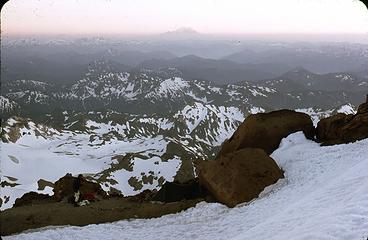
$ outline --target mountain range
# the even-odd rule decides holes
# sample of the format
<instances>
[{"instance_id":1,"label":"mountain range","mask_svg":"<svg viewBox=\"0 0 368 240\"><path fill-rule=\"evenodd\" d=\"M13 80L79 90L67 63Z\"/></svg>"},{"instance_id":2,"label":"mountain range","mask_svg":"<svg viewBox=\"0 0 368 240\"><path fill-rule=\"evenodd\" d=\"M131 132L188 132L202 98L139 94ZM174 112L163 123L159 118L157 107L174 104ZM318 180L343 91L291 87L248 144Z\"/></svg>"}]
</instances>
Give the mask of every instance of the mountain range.
<instances>
[{"instance_id":1,"label":"mountain range","mask_svg":"<svg viewBox=\"0 0 368 240\"><path fill-rule=\"evenodd\" d=\"M141 41L135 40L116 41L99 38L82 38L73 40L54 41L6 42L2 45L1 86L0 102L2 123L2 149L1 153L2 165L1 193L2 209L11 207L16 198L29 191L51 194L52 188L39 186L39 182L54 182L69 172L73 174L84 173L92 180L99 182L108 193L118 192L124 195L134 195L147 189L159 189L165 181L184 181L193 178L196 174L193 161L214 158L222 143L233 134L244 118L251 114L285 108L307 113L311 116L315 124L319 119L338 112L354 113L357 105L363 101L368 90L367 55L367 46L363 44L316 44L254 43L224 40L220 41L198 40L194 47L192 40L178 42L168 39L164 41L150 40Z\"/></svg>"},{"instance_id":2,"label":"mountain range","mask_svg":"<svg viewBox=\"0 0 368 240\"><path fill-rule=\"evenodd\" d=\"M146 189L157 189L166 181L178 180L184 181L195 177L194 161L200 159L213 159L224 140L229 138L246 116L250 114L284 108L293 109L310 114L315 123L321 118L337 112L354 113L356 104L362 102L368 89L366 81L349 73L316 74L300 68L284 73L280 77L253 82L241 81L236 84L227 84L219 85L207 80L187 79L179 69L171 67L154 70L143 68L124 72L119 63L105 60L91 62L81 78L73 83L61 85L33 80L23 79L3 82L0 103L2 114L2 169L5 177L2 181L2 208L10 207L16 198L28 191L35 191L49 193L50 189L38 190L38 183L41 179L52 182L68 172L75 174L82 172L101 184L106 191L111 192L118 191L125 195L134 195ZM29 169L30 164L38 167L24 175L24 169Z\"/></svg>"},{"instance_id":3,"label":"mountain range","mask_svg":"<svg viewBox=\"0 0 368 240\"><path fill-rule=\"evenodd\" d=\"M368 64L368 45L356 43L335 43L279 42L245 41L236 38L230 39L201 39L181 41L167 39L163 40L147 38L137 39L93 38L49 39L19 39L2 41L2 57L1 71L2 81L12 81L18 79L29 79L56 84L69 84L81 79L88 68L88 64L98 60L106 60L114 62L119 65L121 71L136 71L142 68L154 70L171 67L179 69L182 73L184 78L189 80L193 79L210 81L220 85L231 84L241 81L257 81L269 78L275 78L290 70L302 67L319 74L324 74L334 72L345 72L361 77L365 77Z\"/></svg>"},{"instance_id":4,"label":"mountain range","mask_svg":"<svg viewBox=\"0 0 368 240\"><path fill-rule=\"evenodd\" d=\"M270 110L282 108L298 108L319 107L323 109L332 108L347 103L356 104L360 102L368 88L368 84L366 80L349 73L315 74L301 67L285 73L278 77L255 82L249 81L240 81L236 84L219 85L207 80L189 79L184 76L183 72L176 68L166 67L155 70L144 68L127 72L122 69L120 64L112 61L101 60L90 63L82 78L68 85L61 85L27 79L10 81L4 81L2 87L2 112L3 116L20 115L32 117L41 113L45 114L55 111L98 111L102 109L133 114L153 114L165 116L184 108L185 106L197 103L229 107L237 107L245 113L249 113L255 107L259 107L265 110Z\"/></svg>"}]
</instances>

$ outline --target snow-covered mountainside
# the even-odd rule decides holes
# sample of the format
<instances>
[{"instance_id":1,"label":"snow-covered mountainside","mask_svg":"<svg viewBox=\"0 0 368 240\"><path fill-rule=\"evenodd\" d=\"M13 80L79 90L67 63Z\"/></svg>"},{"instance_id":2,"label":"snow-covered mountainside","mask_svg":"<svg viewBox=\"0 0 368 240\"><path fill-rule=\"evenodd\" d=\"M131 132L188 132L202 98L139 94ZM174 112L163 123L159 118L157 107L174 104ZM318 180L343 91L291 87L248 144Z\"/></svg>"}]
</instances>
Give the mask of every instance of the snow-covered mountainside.
<instances>
[{"instance_id":1,"label":"snow-covered mountainside","mask_svg":"<svg viewBox=\"0 0 368 240\"><path fill-rule=\"evenodd\" d=\"M102 185L107 192L118 190L126 196L136 194L146 189L159 189L165 181L192 179L195 174L192 161L199 158L213 158L216 150L225 139L229 138L244 118L244 114L237 107L219 107L208 104L197 103L187 106L173 115L166 118L152 116L148 117L126 115L110 112L106 114L91 112L85 115L64 113L65 122L62 129L58 129L42 124L36 124L31 119L11 118L4 124L2 135L1 168L3 189L0 194L3 204L2 209L11 207L15 199L30 191L36 191L52 195L52 188L39 189L38 181L41 179L52 182L69 172L73 174L84 173Z\"/></svg>"},{"instance_id":2,"label":"snow-covered mountainside","mask_svg":"<svg viewBox=\"0 0 368 240\"><path fill-rule=\"evenodd\" d=\"M158 189L166 181L178 180L184 181L195 177L193 161L197 159L212 159L225 139L229 138L247 115L282 108L291 108L311 115L315 123L320 119L340 111L350 113L354 113L354 107L348 93L340 92L326 94L322 91L298 91L284 92L276 87L259 85L249 82L243 82L239 85L228 85L218 86L208 81L184 79L178 69L170 68L157 71L142 69L132 72L122 72L116 63L104 61L96 61L89 65L84 77L70 86L58 86L33 80L19 80L5 83L4 94L0 99L3 111L1 164L2 188L0 195L2 202L2 209L11 207L16 198L29 191L35 191L51 194L51 188L40 188L37 182L41 179L53 182L69 172L89 174L90 178L100 183L106 191L119 191L125 195L134 195L146 189Z\"/></svg>"},{"instance_id":3,"label":"snow-covered mountainside","mask_svg":"<svg viewBox=\"0 0 368 240\"><path fill-rule=\"evenodd\" d=\"M346 90L353 91L360 91L368 89L368 82L352 74L348 73L331 73L322 75L313 73L305 69L301 68L297 68L284 74L278 78L265 80L258 82L262 85L271 87L279 89L280 91L287 92L295 90L306 90L306 89L314 91L318 90L329 91L342 91Z\"/></svg>"},{"instance_id":4,"label":"snow-covered mountainside","mask_svg":"<svg viewBox=\"0 0 368 240\"><path fill-rule=\"evenodd\" d=\"M11 42L6 38L2 48L2 78L0 102L1 122L0 181L0 210L11 208L17 198L30 191L53 195L53 183L68 173L85 175L88 180L96 182L109 194L137 195L147 189L159 190L166 181L186 181L196 177L195 161L214 159L224 141L230 137L246 117L253 114L286 108L310 114L315 127L320 119L338 113L355 114L357 104L361 103L368 91L368 74L367 69L368 45L343 43L321 44L262 42L251 44L246 41L205 41L198 38L194 50L192 40L177 44L173 40L169 41L91 38L47 40L43 39L19 39ZM54 227L6 237L5 239L248 239L368 239L368 227L368 139L349 144L321 147L318 143L306 140L302 133L295 133L284 139L272 156L285 173L285 178L274 185L267 187L257 199L230 209L220 204L203 202L183 212L154 219L133 219L113 223L78 227ZM304 66L314 73L297 66Z\"/></svg>"},{"instance_id":5,"label":"snow-covered mountainside","mask_svg":"<svg viewBox=\"0 0 368 240\"><path fill-rule=\"evenodd\" d=\"M236 85L230 84L219 86L208 81L196 79L185 79L181 71L175 68L167 68L159 70L141 69L128 72L123 71L120 65L112 61L98 60L89 64L83 76L72 84L62 86L26 79L7 81L3 83L3 96L18 105L17 111L2 111L5 117L17 115L19 111L24 115L34 117L61 110L90 111L99 111L107 109L125 113L138 114L171 114L182 109L187 105L198 103L237 107L248 113L255 107L260 107L266 110L272 110L282 108L290 109L316 107L326 109L347 103L358 104L364 96L364 92L367 88L362 80L357 79L350 75L341 73L322 75L318 75L300 70L287 73L277 79L269 80L257 83L245 81ZM340 86L333 91L326 91L326 86ZM347 91L341 89L350 89Z\"/></svg>"},{"instance_id":6,"label":"snow-covered mountainside","mask_svg":"<svg viewBox=\"0 0 368 240\"><path fill-rule=\"evenodd\" d=\"M15 102L3 96L0 96L0 109L1 113L12 112L16 111L18 107L18 104Z\"/></svg>"},{"instance_id":7,"label":"snow-covered mountainside","mask_svg":"<svg viewBox=\"0 0 368 240\"><path fill-rule=\"evenodd\" d=\"M366 239L368 235L368 188L366 184L368 180L368 140L359 141L354 143L323 147L312 141L306 140L302 133L295 133L283 140L279 148L271 155L285 172L286 178L265 189L258 199L246 204L242 204L232 209L217 203L200 203L195 207L180 213L168 215L154 219L141 219L121 221L113 223L86 226L82 227L51 227L28 233L5 237L6 240L36 239L69 239L73 238L94 239L227 239L356 239Z\"/></svg>"},{"instance_id":8,"label":"snow-covered mountainside","mask_svg":"<svg viewBox=\"0 0 368 240\"><path fill-rule=\"evenodd\" d=\"M30 119L15 117L4 123L2 132L1 159L2 190L0 194L0 198L3 202L2 209L11 207L17 198L30 191L52 194L52 189L39 187L38 181L42 179L50 182L54 182L67 173L77 174L82 173L87 174L102 185L103 189L109 192L118 191L127 196L136 194L146 189L159 189L165 181L171 181L175 179L181 181L189 180L195 176L193 161L197 159L213 159L221 144L231 136L247 115L238 108L198 103L188 105L171 116L159 117L154 115L136 116L114 112L91 112L87 114L73 113L66 111L62 113L63 122L58 128L46 124L36 123ZM324 110L313 108L295 110L310 114L315 124L322 118L341 111L354 111L351 105L345 105L335 109ZM251 113L264 112L263 108L252 108Z\"/></svg>"},{"instance_id":9,"label":"snow-covered mountainside","mask_svg":"<svg viewBox=\"0 0 368 240\"><path fill-rule=\"evenodd\" d=\"M300 112L302 112L308 114L311 118L315 127L316 127L320 119L325 118L338 113L351 114L356 114L356 112L355 108L352 104L348 103L337 107L338 108L333 109L321 110L323 109L317 107L313 107L301 109L295 109L295 111Z\"/></svg>"}]
</instances>

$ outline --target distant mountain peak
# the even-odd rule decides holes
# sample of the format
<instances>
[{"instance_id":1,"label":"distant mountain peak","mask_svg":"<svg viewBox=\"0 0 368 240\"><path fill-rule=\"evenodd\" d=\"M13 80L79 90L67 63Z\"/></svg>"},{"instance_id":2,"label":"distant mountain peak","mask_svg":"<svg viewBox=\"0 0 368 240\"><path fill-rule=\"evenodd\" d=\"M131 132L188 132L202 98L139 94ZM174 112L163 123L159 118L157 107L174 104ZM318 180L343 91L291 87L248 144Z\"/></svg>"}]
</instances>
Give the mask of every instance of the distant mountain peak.
<instances>
[{"instance_id":1,"label":"distant mountain peak","mask_svg":"<svg viewBox=\"0 0 368 240\"><path fill-rule=\"evenodd\" d=\"M181 27L175 30L166 32L165 34L199 34L199 32L198 32L192 28L188 27Z\"/></svg>"}]
</instances>

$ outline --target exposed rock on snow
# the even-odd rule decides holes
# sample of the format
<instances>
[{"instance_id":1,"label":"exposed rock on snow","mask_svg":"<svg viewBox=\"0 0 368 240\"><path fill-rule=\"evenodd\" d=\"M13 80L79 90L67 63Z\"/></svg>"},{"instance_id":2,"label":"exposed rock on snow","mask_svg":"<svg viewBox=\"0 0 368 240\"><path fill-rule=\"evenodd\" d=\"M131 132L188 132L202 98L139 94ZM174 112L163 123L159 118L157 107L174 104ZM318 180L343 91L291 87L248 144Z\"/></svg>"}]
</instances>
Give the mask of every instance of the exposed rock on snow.
<instances>
[{"instance_id":1,"label":"exposed rock on snow","mask_svg":"<svg viewBox=\"0 0 368 240\"><path fill-rule=\"evenodd\" d=\"M43 227L52 228L56 228L50 226L64 226L68 225L79 226L84 226L90 224L103 223L125 219L131 220L137 218L156 218L166 214L176 213L195 206L200 200L196 199L166 204L155 202L145 202L137 201L131 197L121 198L123 197L113 197L115 198L104 199L94 202L87 206L77 207L69 203L60 203L41 201L33 205L27 205L16 208L9 209L0 213L1 229L1 236L5 236L27 230L33 232L38 230L29 230ZM51 239L47 237L46 238L30 237L28 240ZM71 237L66 239L86 239L83 237L79 237L75 238ZM62 234L56 239L63 239ZM120 239L118 234L113 237ZM12 238L15 236L2 237L5 238ZM135 239L133 236L127 239ZM102 236L97 239L104 239Z\"/></svg>"},{"instance_id":2,"label":"exposed rock on snow","mask_svg":"<svg viewBox=\"0 0 368 240\"><path fill-rule=\"evenodd\" d=\"M57 228L53 227L2 238L6 240L20 240L41 239L56 240L79 239L91 240L102 239L137 239L184 240L189 239L212 240L221 240L225 239L238 240L250 239L255 240L283 240L287 239L300 240L311 239L326 240L365 239L367 235L368 223L368 190L367 186L368 176L368 139L353 143L323 147L312 141L307 140L302 133L296 133L289 136L281 142L279 149L274 152L272 156L285 172L286 179L285 184L274 188L272 192L248 204L241 205L230 209L219 203L200 203L195 207L179 213L167 215L160 218L127 220L111 223L76 227L70 226ZM161 213L172 204L162 204L160 208ZM115 210L107 212L113 216L120 212ZM87 208L78 208L77 211L83 211ZM75 210L71 207L62 211ZM102 209L107 210L103 204Z\"/></svg>"},{"instance_id":3,"label":"exposed rock on snow","mask_svg":"<svg viewBox=\"0 0 368 240\"><path fill-rule=\"evenodd\" d=\"M243 148L260 148L264 150L269 154L278 148L281 140L293 132L303 131L308 139L314 139L315 131L311 118L306 114L289 110L281 110L267 113L260 113L247 117L243 123L238 128L229 140L225 141L218 155L219 156L224 155L227 153L233 152Z\"/></svg>"},{"instance_id":4,"label":"exposed rock on snow","mask_svg":"<svg viewBox=\"0 0 368 240\"><path fill-rule=\"evenodd\" d=\"M45 179L41 179L37 181L38 186L38 190L42 191L43 190L47 187L54 188L54 183L53 183L49 181L43 180Z\"/></svg>"},{"instance_id":5,"label":"exposed rock on snow","mask_svg":"<svg viewBox=\"0 0 368 240\"><path fill-rule=\"evenodd\" d=\"M275 183L279 179L283 177L283 174L273 159L268 156L264 150L257 148L246 148L226 154L213 161L207 161L199 162L197 167L198 167L200 181L211 194L220 202L225 204L230 207L233 207L240 203L247 202L257 197L262 192L265 187Z\"/></svg>"},{"instance_id":6,"label":"exposed rock on snow","mask_svg":"<svg viewBox=\"0 0 368 240\"><path fill-rule=\"evenodd\" d=\"M271 153L278 148L282 139L295 132L302 131L310 139L314 139L315 131L311 118L307 114L288 110L281 110L268 113L259 113L248 117L238 128L230 139L225 141L215 161L197 162L198 175L201 183L218 201L225 204L230 207L233 207L240 203L247 202L255 198L268 186L274 183L284 175L272 158L267 155Z\"/></svg>"},{"instance_id":7,"label":"exposed rock on snow","mask_svg":"<svg viewBox=\"0 0 368 240\"><path fill-rule=\"evenodd\" d=\"M174 182L166 182L158 192L154 195L152 199L153 201L170 202L174 202L183 200L188 199L194 199L198 198L203 197L202 191L200 187L198 179L194 179L184 183Z\"/></svg>"},{"instance_id":8,"label":"exposed rock on snow","mask_svg":"<svg viewBox=\"0 0 368 240\"><path fill-rule=\"evenodd\" d=\"M26 205L34 204L38 202L46 203L48 200L49 202L53 201L51 196L50 196L46 194L41 194L34 192L29 192L25 194L20 198L16 199L14 206L14 207L18 207Z\"/></svg>"},{"instance_id":9,"label":"exposed rock on snow","mask_svg":"<svg viewBox=\"0 0 368 240\"><path fill-rule=\"evenodd\" d=\"M325 145L330 145L344 143L352 142L363 139L368 137L368 98L367 102L362 104L359 106L357 114L353 115L351 114L347 115L342 113L337 114L327 118L323 119L318 123L316 133L318 141L319 139Z\"/></svg>"},{"instance_id":10,"label":"exposed rock on snow","mask_svg":"<svg viewBox=\"0 0 368 240\"><path fill-rule=\"evenodd\" d=\"M368 94L366 97L366 102L360 105L358 108L357 114L361 114L368 113Z\"/></svg>"},{"instance_id":11,"label":"exposed rock on snow","mask_svg":"<svg viewBox=\"0 0 368 240\"><path fill-rule=\"evenodd\" d=\"M353 115L351 114L347 115L343 113L339 113L337 114L321 120L320 122L319 120L316 130L316 137L321 141L325 142L325 144L330 144L339 143L339 139L341 134L341 129L345 126L353 119Z\"/></svg>"},{"instance_id":12,"label":"exposed rock on snow","mask_svg":"<svg viewBox=\"0 0 368 240\"><path fill-rule=\"evenodd\" d=\"M54 191L54 196L53 196L56 201L68 200L68 198L73 197L74 193L73 188L73 184L76 179L76 177L74 177L70 174L68 174L56 181L55 184L53 191ZM80 183L80 190L82 194L89 193L91 193L100 197L106 197L107 195L102 189L100 185L97 183L92 182L85 180Z\"/></svg>"}]
</instances>

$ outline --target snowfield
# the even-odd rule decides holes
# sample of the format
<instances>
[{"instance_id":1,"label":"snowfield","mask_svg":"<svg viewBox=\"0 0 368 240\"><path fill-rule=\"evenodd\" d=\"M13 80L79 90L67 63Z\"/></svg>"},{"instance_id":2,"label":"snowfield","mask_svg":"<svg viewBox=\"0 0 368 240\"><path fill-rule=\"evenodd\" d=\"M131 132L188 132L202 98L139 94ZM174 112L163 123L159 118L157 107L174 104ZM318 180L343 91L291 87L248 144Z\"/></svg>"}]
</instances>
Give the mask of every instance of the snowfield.
<instances>
[{"instance_id":1,"label":"snowfield","mask_svg":"<svg viewBox=\"0 0 368 240\"><path fill-rule=\"evenodd\" d=\"M153 175L162 177L169 182L173 180L182 162L176 156L166 161L161 161L160 156L165 153L168 142L163 136L159 135L149 138L133 139L122 141L114 138L107 141L96 138L92 142L88 133L75 133L71 131L64 131L60 132L51 128L47 130L54 135L46 137L36 136L40 129L33 122L29 122L30 130L24 127L20 129L21 133L29 133L21 136L16 143L7 143L1 142L0 163L0 178L17 185L13 186L1 186L0 198L6 199L0 209L3 210L12 207L16 199L28 192L33 191L45 194L53 195L52 188L47 187L43 190L38 189L37 180L42 179L54 182L67 173L78 174L82 172L98 178L102 171L110 168L112 164L117 164L116 157L125 155L132 152L141 154L141 157L132 157L130 169L120 168L115 169L107 179L116 178L117 182L111 185L108 181L101 185L106 192L112 186L119 190L127 196L135 195L144 190L158 188L158 177L138 190L129 184L128 180L132 177L140 181L144 175ZM120 131L128 127L124 125L110 125L88 121L87 127L93 126L97 136L101 136L113 129ZM10 119L8 124L12 125L16 120ZM9 131L6 127L5 132Z\"/></svg>"},{"instance_id":2,"label":"snowfield","mask_svg":"<svg viewBox=\"0 0 368 240\"><path fill-rule=\"evenodd\" d=\"M22 234L7 237L3 238L7 240L24 239L46 240L55 239L63 240L72 239L164 239L253 239L263 240L268 239L348 239L365 240L368 236L368 139L354 143L325 147L320 147L317 143L307 140L302 133L295 133L283 140L279 148L271 155L285 172L286 178L271 187L259 198L247 204L243 204L231 209L223 205L215 203L199 203L196 207L177 214L168 215L157 219L140 219L80 227L63 227L42 229Z\"/></svg>"},{"instance_id":3,"label":"snowfield","mask_svg":"<svg viewBox=\"0 0 368 240\"><path fill-rule=\"evenodd\" d=\"M44 125L27 120L28 127L23 126L17 130L16 124L24 120L9 118L4 127L4 137L10 141L1 143L0 161L0 177L8 184L1 187L0 198L3 202L0 208L2 210L12 207L16 199L31 191L52 195L52 190L49 186L43 190L38 188L38 180L42 179L51 182L55 182L67 173L75 175L82 173L87 174L100 183L104 190L108 191L112 188L119 190L126 196L135 195L147 189L159 189L164 181L173 181L184 161L188 161L191 156L207 157L206 154L214 154L213 148L220 145L232 135L244 118L244 113L238 108L196 103L185 107L169 118L146 117L130 117L125 122L117 123L111 121L99 122L103 117L99 115L99 120L86 120L85 124L76 119L75 121L71 120L65 125L66 129L60 131ZM172 153L167 149L168 144L177 144L183 147L188 155L181 153ZM85 127L84 131L78 131L69 130L75 125L81 124ZM19 138L13 143L9 138L19 132ZM161 157L169 151L169 158L164 161ZM68 119L73 117L65 112L63 117ZM145 177L154 179L149 181L144 181Z\"/></svg>"}]
</instances>

